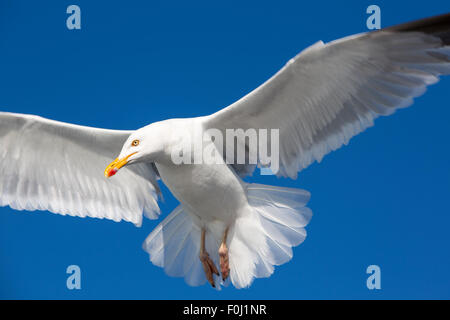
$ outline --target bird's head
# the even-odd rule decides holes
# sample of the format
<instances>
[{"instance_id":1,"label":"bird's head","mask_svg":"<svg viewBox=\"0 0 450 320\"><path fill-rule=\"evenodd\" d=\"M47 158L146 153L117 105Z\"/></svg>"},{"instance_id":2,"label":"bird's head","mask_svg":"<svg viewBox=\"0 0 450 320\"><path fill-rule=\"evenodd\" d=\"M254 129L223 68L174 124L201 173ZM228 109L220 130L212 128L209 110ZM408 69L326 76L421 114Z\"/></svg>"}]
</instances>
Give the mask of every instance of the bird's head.
<instances>
[{"instance_id":1,"label":"bird's head","mask_svg":"<svg viewBox=\"0 0 450 320\"><path fill-rule=\"evenodd\" d=\"M164 140L163 133L159 124L160 123L155 123L137 130L131 134L125 142L119 155L116 159L107 166L104 172L105 177L110 177L117 173L119 169L129 164L143 162L155 162L164 152Z\"/></svg>"}]
</instances>

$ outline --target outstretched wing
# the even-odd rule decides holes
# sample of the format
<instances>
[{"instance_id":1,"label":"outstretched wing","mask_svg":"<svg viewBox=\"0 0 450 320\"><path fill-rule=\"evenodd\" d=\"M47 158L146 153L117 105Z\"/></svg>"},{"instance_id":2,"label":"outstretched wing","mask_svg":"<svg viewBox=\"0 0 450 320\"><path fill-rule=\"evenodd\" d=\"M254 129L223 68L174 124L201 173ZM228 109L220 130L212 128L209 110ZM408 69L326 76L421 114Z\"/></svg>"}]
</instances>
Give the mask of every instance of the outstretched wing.
<instances>
[{"instance_id":1,"label":"outstretched wing","mask_svg":"<svg viewBox=\"0 0 450 320\"><path fill-rule=\"evenodd\" d=\"M44 210L65 215L85 217L106 218L116 221L125 220L140 226L143 212L150 218L157 218L159 211L157 200L158 187L155 172L151 164L137 164L124 168L113 179L106 179L103 174L105 168L120 151L131 131L106 130L75 125L50 120L35 116L0 112L0 206L7 206L19 210Z\"/></svg>"},{"instance_id":2,"label":"outstretched wing","mask_svg":"<svg viewBox=\"0 0 450 320\"><path fill-rule=\"evenodd\" d=\"M373 125L373 120L381 115L391 115L395 110L412 104L414 98L425 92L427 86L438 81L439 75L450 73L450 13L440 16L345 38L326 44L319 42L300 53L270 79L240 100L205 119L205 127L219 129L223 131L227 129L262 129L279 129L279 155L280 168L276 175L287 176L295 179L298 172L316 160L320 162L324 155L348 143L349 139ZM255 167L251 165L234 165L236 171L242 175L251 173Z\"/></svg>"}]
</instances>

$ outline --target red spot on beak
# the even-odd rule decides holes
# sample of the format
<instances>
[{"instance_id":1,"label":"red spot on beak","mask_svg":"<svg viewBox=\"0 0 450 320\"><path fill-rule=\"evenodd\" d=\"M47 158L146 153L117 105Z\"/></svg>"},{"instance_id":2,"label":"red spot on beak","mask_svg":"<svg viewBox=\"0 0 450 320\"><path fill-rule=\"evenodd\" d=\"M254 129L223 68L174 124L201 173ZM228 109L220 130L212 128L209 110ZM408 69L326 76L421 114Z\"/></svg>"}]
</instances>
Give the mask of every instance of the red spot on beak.
<instances>
[{"instance_id":1,"label":"red spot on beak","mask_svg":"<svg viewBox=\"0 0 450 320\"><path fill-rule=\"evenodd\" d=\"M118 170L117 168L113 167L111 168L109 168L107 172L107 176L110 177L116 174Z\"/></svg>"}]
</instances>

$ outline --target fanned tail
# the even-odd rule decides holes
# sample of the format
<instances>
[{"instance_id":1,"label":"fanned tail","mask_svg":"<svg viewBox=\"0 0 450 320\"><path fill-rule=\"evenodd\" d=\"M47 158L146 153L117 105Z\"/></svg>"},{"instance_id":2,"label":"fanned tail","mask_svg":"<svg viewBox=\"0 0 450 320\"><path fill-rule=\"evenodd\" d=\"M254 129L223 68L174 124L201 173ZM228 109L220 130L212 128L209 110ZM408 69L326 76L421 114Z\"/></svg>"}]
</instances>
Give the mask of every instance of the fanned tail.
<instances>
[{"instance_id":1,"label":"fanned tail","mask_svg":"<svg viewBox=\"0 0 450 320\"><path fill-rule=\"evenodd\" d=\"M307 231L303 228L309 223L313 212L305 206L309 200L311 194L306 190L255 184L247 184L247 191L248 201L251 208L247 213L236 220L233 235L230 241L230 277L234 286L238 288L249 287L255 278L269 277L274 271L274 266L283 264L289 261L293 255L292 247L297 246L305 240Z\"/></svg>"},{"instance_id":2,"label":"fanned tail","mask_svg":"<svg viewBox=\"0 0 450 320\"><path fill-rule=\"evenodd\" d=\"M293 255L292 247L296 246L303 242L306 237L306 232L304 228L309 222L312 216L312 211L305 206L309 200L311 194L305 190L256 184L247 184L246 189L249 206L245 212L239 216L230 228L227 243L229 248L230 280L236 288L242 288L250 286L254 278L269 277L274 271L274 266L283 264L289 261ZM152 263L163 268L169 276L184 277L186 283L192 286L202 285L207 281L199 258L201 228L196 225L191 217L180 205L154 229L145 241L143 245L144 250L148 252ZM207 226L206 241L206 249L214 263L218 266L219 259L218 250L224 227L222 223L213 223ZM217 289L224 284L220 277L215 277L215 284Z\"/></svg>"}]
</instances>

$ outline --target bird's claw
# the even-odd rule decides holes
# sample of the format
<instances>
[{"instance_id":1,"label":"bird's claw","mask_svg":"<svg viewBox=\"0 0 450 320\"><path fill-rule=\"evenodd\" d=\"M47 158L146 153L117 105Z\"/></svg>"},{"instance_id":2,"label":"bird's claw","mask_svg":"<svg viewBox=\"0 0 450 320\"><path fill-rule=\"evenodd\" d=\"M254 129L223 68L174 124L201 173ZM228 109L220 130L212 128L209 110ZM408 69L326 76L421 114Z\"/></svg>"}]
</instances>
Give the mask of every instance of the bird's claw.
<instances>
[{"instance_id":1,"label":"bird's claw","mask_svg":"<svg viewBox=\"0 0 450 320\"><path fill-rule=\"evenodd\" d=\"M200 254L200 258L206 277L208 281L211 285L214 289L215 287L215 282L214 284L213 274L219 275L219 273L214 263L207 252L205 252Z\"/></svg>"},{"instance_id":2,"label":"bird's claw","mask_svg":"<svg viewBox=\"0 0 450 320\"><path fill-rule=\"evenodd\" d=\"M222 243L219 249L220 265L221 272L222 276L222 280L224 281L228 278L230 270L229 265L229 260L228 249L224 242Z\"/></svg>"}]
</instances>

